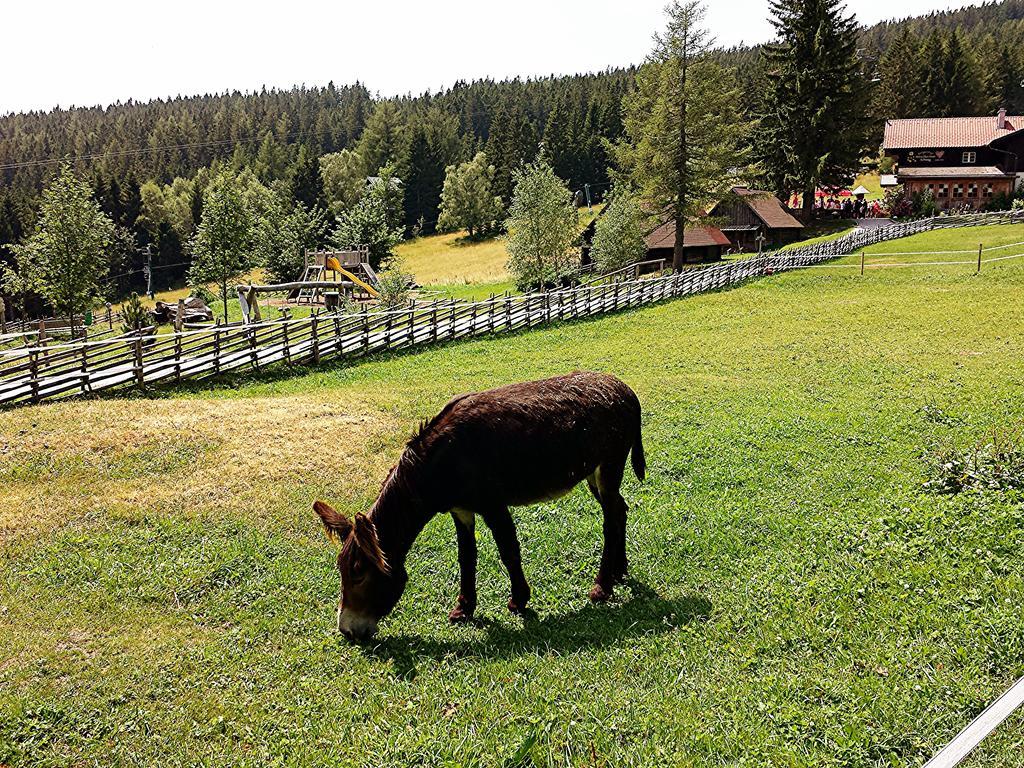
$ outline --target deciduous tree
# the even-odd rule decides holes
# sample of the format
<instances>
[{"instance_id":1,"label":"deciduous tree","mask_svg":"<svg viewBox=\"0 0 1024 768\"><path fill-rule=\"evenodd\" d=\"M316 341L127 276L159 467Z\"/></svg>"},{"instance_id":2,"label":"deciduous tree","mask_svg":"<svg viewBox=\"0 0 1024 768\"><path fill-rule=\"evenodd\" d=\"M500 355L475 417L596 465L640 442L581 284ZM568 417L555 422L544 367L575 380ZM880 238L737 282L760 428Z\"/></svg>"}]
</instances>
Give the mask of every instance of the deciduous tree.
<instances>
[{"instance_id":1,"label":"deciduous tree","mask_svg":"<svg viewBox=\"0 0 1024 768\"><path fill-rule=\"evenodd\" d=\"M627 188L619 188L613 191L608 205L596 221L594 235L591 248L591 257L600 272L609 272L642 260L646 253L645 237L647 233L647 218L644 214L639 199Z\"/></svg>"},{"instance_id":2,"label":"deciduous tree","mask_svg":"<svg viewBox=\"0 0 1024 768\"><path fill-rule=\"evenodd\" d=\"M256 222L251 203L246 200L239 179L233 174L225 172L213 180L204 193L202 219L191 244L193 258L188 280L194 285L213 281L219 286L225 322L228 315L228 283L256 265L255 248Z\"/></svg>"},{"instance_id":3,"label":"deciduous tree","mask_svg":"<svg viewBox=\"0 0 1024 768\"><path fill-rule=\"evenodd\" d=\"M556 285L579 268L579 251L576 246L579 240L578 217L572 194L564 182L558 178L546 160L541 159L515 172L515 190L506 225L508 232L508 267L519 289L526 290Z\"/></svg>"},{"instance_id":4,"label":"deciduous tree","mask_svg":"<svg viewBox=\"0 0 1024 768\"><path fill-rule=\"evenodd\" d=\"M43 194L36 229L24 244L14 247L20 277L51 304L56 312L68 316L73 326L76 314L84 312L101 293L102 282L108 267L104 251L114 236L115 225L94 200L90 187L65 166Z\"/></svg>"},{"instance_id":5,"label":"deciduous tree","mask_svg":"<svg viewBox=\"0 0 1024 768\"><path fill-rule=\"evenodd\" d=\"M493 193L494 166L488 164L486 154L480 151L470 162L448 166L441 197L441 206L438 228L443 231L466 229L470 237L489 231L502 215L503 207L501 199Z\"/></svg>"}]
</instances>

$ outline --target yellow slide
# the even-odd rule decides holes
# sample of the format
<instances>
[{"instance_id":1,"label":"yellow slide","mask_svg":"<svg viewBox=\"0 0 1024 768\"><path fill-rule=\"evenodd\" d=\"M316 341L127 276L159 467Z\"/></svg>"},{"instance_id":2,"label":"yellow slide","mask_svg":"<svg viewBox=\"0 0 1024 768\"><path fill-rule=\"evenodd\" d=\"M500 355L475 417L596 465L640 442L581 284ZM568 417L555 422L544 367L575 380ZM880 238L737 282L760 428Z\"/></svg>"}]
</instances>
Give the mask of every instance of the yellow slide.
<instances>
[{"instance_id":1,"label":"yellow slide","mask_svg":"<svg viewBox=\"0 0 1024 768\"><path fill-rule=\"evenodd\" d=\"M370 295L375 298L379 297L378 291L368 284L341 266L336 257L328 257L326 261L326 268L330 270L341 274L360 287Z\"/></svg>"}]
</instances>

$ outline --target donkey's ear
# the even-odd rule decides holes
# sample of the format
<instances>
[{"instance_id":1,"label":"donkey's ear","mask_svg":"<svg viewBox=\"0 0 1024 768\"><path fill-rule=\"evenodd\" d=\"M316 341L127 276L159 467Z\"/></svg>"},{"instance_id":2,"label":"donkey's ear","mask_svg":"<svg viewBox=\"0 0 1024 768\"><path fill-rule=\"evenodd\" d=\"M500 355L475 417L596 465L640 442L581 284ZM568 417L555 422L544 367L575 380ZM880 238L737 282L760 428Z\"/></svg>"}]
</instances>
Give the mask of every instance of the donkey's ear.
<instances>
[{"instance_id":1,"label":"donkey's ear","mask_svg":"<svg viewBox=\"0 0 1024 768\"><path fill-rule=\"evenodd\" d=\"M355 536L356 543L365 555L385 574L390 574L390 567L380 547L374 523L363 513L357 513L354 520Z\"/></svg>"},{"instance_id":2,"label":"donkey's ear","mask_svg":"<svg viewBox=\"0 0 1024 768\"><path fill-rule=\"evenodd\" d=\"M323 525L328 538L334 543L339 544L348 536L352 529L352 523L347 517L337 512L333 507L320 500L314 502L313 509L319 517Z\"/></svg>"}]
</instances>

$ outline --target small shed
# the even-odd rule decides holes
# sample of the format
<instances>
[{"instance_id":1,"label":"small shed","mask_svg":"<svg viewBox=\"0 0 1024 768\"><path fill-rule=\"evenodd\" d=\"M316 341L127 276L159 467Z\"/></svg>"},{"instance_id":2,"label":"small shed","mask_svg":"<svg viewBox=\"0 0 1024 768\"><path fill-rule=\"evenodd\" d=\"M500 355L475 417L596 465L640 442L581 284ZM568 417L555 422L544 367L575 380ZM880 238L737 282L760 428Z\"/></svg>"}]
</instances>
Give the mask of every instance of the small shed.
<instances>
[{"instance_id":1,"label":"small shed","mask_svg":"<svg viewBox=\"0 0 1024 768\"><path fill-rule=\"evenodd\" d=\"M723 248L728 248L730 244L729 238L718 228L711 226L691 226L684 229L684 262L689 263L697 263L720 260L723 253ZM673 259L676 231L675 221L670 219L659 225L646 237L647 259L666 259L670 265Z\"/></svg>"}]
</instances>

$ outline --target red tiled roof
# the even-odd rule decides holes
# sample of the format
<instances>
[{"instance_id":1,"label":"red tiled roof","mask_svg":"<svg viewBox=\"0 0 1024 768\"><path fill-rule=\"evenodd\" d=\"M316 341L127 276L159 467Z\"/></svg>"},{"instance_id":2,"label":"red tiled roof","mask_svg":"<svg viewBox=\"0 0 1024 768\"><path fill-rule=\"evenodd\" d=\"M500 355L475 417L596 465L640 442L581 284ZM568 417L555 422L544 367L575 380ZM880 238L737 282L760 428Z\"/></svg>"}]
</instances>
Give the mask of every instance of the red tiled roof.
<instances>
[{"instance_id":1,"label":"red tiled roof","mask_svg":"<svg viewBox=\"0 0 1024 768\"><path fill-rule=\"evenodd\" d=\"M898 172L898 178L930 179L949 178L1011 178L1013 174L1007 174L997 167L991 166L954 166L950 167L923 167L901 168Z\"/></svg>"},{"instance_id":2,"label":"red tiled roof","mask_svg":"<svg viewBox=\"0 0 1024 768\"><path fill-rule=\"evenodd\" d=\"M684 248L693 247L721 246L726 247L730 246L730 241L718 228L709 226L702 227L687 227L684 231ZM676 229L674 220L670 219L659 226L647 236L646 242L648 250L674 247Z\"/></svg>"},{"instance_id":3,"label":"red tiled roof","mask_svg":"<svg viewBox=\"0 0 1024 768\"><path fill-rule=\"evenodd\" d=\"M998 127L998 117L994 116L979 117L927 118L887 120L882 147L887 150L904 149L978 147L987 146L995 140L1024 128L1024 116L1006 116L1004 129Z\"/></svg>"},{"instance_id":4,"label":"red tiled roof","mask_svg":"<svg viewBox=\"0 0 1024 768\"><path fill-rule=\"evenodd\" d=\"M804 227L799 221L783 208L782 204L777 197L769 192L758 190L754 190L744 187L734 187L733 192L743 198L748 205L769 229L798 229Z\"/></svg>"}]
</instances>

